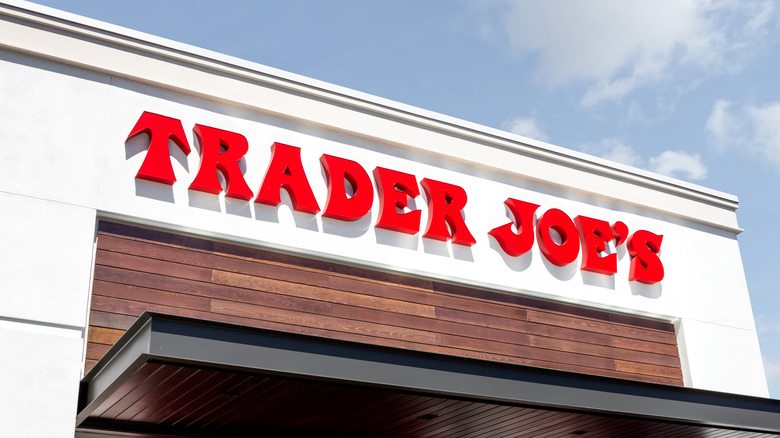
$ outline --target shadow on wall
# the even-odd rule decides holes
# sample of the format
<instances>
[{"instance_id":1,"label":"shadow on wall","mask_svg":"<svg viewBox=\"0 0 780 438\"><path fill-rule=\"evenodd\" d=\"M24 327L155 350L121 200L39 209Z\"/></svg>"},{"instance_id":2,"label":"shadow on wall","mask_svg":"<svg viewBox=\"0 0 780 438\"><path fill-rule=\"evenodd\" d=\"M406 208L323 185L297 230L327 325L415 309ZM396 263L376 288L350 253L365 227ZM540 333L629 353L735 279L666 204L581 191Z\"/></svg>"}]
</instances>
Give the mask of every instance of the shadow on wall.
<instances>
[{"instance_id":1,"label":"shadow on wall","mask_svg":"<svg viewBox=\"0 0 780 438\"><path fill-rule=\"evenodd\" d=\"M630 288L633 295L643 296L644 297L654 299L660 298L662 294L662 281L654 284L646 284L635 281L629 281Z\"/></svg>"}]
</instances>

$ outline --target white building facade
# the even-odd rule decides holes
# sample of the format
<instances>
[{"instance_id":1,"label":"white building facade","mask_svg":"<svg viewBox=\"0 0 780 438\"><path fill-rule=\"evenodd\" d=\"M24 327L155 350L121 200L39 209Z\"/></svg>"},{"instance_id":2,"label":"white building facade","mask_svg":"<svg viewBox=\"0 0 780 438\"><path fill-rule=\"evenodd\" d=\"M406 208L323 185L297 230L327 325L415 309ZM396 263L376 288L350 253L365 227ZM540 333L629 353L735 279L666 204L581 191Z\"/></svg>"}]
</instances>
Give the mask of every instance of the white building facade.
<instances>
[{"instance_id":1,"label":"white building facade","mask_svg":"<svg viewBox=\"0 0 780 438\"><path fill-rule=\"evenodd\" d=\"M2 380L0 387L0 436L74 436L81 377L94 365L87 356L99 222L118 223L423 279L672 324L677 343L682 384L685 388L764 398L768 392L738 244L737 200L734 196L518 136L215 53L24 2L0 2L0 197L4 209L0 219L0 341ZM163 160L148 158L156 134L169 144ZM281 196L277 205L262 199L265 186ZM522 249L515 255L496 238L502 226L507 245ZM368 192L368 211L353 199ZM309 187L318 210L305 206ZM151 167L146 178L138 172L147 160ZM201 173L204 183L192 184Z\"/></svg>"}]
</instances>

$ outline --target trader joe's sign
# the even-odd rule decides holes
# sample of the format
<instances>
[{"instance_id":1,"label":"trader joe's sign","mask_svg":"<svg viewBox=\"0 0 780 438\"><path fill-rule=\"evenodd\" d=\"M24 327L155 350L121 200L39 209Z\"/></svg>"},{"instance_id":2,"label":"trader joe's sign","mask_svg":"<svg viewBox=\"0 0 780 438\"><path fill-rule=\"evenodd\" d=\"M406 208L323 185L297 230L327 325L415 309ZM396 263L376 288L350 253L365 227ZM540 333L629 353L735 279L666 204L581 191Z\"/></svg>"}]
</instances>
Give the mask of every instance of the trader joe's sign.
<instances>
[{"instance_id":1,"label":"trader joe's sign","mask_svg":"<svg viewBox=\"0 0 780 438\"><path fill-rule=\"evenodd\" d=\"M324 207L320 207L310 185L301 160L301 148L277 142L271 145L271 158L261 185L255 192L247 184L238 164L250 147L242 134L198 124L192 128L201 146L200 167L188 189L219 195L224 191L227 197L275 206L281 202L280 193L282 189L288 193L294 210L342 221L356 221L371 212L375 191L379 200L376 227L413 235L422 231L421 210L409 207L410 200L425 194L427 218L422 237L467 246L476 244L476 238L468 226L462 212L467 202L467 191L460 186L426 178L419 179L415 175L378 166L369 173L362 165L347 158L323 154L319 159L326 175L328 192ZM548 209L534 222L536 210L541 206L508 197L504 203L513 215L513 222L499 225L485 233L497 241L502 251L513 257L524 255L536 244L543 255L549 262L561 267L573 263L582 252L580 269L610 276L617 272L617 255L606 250L612 241L616 247L625 243L630 258L629 280L650 284L662 281L665 270L659 256L663 236L641 229L630 234L626 224L578 215L573 219L559 209ZM176 182L168 145L172 140L186 156L192 152L180 120L144 111L128 136L128 140L141 134L149 135L149 148L136 178L172 185ZM220 184L218 172L224 176L225 188Z\"/></svg>"}]
</instances>

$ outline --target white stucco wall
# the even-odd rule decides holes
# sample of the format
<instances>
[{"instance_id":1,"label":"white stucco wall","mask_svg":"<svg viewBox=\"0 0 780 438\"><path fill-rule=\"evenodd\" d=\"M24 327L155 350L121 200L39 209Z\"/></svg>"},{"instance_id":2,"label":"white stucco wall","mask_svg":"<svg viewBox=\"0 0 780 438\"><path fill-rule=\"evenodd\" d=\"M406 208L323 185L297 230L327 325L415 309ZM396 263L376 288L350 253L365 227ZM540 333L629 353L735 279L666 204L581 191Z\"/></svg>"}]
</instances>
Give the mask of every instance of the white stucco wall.
<instances>
[{"instance_id":1,"label":"white stucco wall","mask_svg":"<svg viewBox=\"0 0 780 438\"><path fill-rule=\"evenodd\" d=\"M94 248L96 218L114 218L263 247L268 247L515 293L530 294L676 322L687 386L743 394L768 396L737 240L736 201L735 197L548 145L164 40L15 1L13 7L0 3L0 203L0 332L0 375L9 376L0 385L0 436L72 436L78 381L82 364ZM288 201L276 208L186 190L200 164L192 127L197 123L237 132L247 137L250 149L245 159L247 183L257 193L275 141L297 146L320 207L324 206L327 191L319 157L325 153L357 161L369 172L377 165L461 186L470 197L464 215L478 243L468 248L374 228L377 198L369 216L351 224L291 211ZM508 196L541 205L538 214L555 207L572 217L585 215L665 235L661 255L667 275L660 284L651 287L627 281L629 258L620 246L618 274L611 277L579 271L579 261L560 269L545 262L536 245L530 254L516 259L504 255L486 232L509 221L502 203ZM178 182L171 186L134 179L148 145L144 135L125 143L125 139L144 110L180 119L194 153L172 159ZM426 222L425 200L416 200Z\"/></svg>"}]
</instances>

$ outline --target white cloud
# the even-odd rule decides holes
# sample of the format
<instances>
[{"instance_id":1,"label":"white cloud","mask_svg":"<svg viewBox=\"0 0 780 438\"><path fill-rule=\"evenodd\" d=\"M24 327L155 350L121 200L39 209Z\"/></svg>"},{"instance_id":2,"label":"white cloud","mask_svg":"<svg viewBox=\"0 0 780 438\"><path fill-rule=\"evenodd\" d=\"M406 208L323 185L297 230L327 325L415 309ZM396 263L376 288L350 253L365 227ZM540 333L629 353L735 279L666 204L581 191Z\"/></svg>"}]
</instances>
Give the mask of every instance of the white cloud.
<instances>
[{"instance_id":1,"label":"white cloud","mask_svg":"<svg viewBox=\"0 0 780 438\"><path fill-rule=\"evenodd\" d=\"M640 155L631 147L624 144L616 138L613 137L601 140L599 143L593 143L584 145L580 148L584 152L604 158L613 161L635 167L641 167L643 161Z\"/></svg>"},{"instance_id":2,"label":"white cloud","mask_svg":"<svg viewBox=\"0 0 780 438\"><path fill-rule=\"evenodd\" d=\"M759 313L755 313L755 319L756 329L760 335L769 336L780 336L780 319L773 314Z\"/></svg>"},{"instance_id":3,"label":"white cloud","mask_svg":"<svg viewBox=\"0 0 780 438\"><path fill-rule=\"evenodd\" d=\"M776 102L760 107L747 107L745 111L750 121L753 128L752 135L752 144L754 148L758 149L759 153L776 165L780 165L780 102Z\"/></svg>"},{"instance_id":4,"label":"white cloud","mask_svg":"<svg viewBox=\"0 0 780 438\"><path fill-rule=\"evenodd\" d=\"M772 102L762 105L745 105L739 108L733 108L733 104L720 100L715 103L706 123L705 128L709 136L711 144L720 149L735 149L760 158L780 168L780 101Z\"/></svg>"},{"instance_id":5,"label":"white cloud","mask_svg":"<svg viewBox=\"0 0 780 438\"><path fill-rule=\"evenodd\" d=\"M748 45L766 33L766 26L773 14L772 0L735 1L729 0L602 0L588 1L548 0L544 1L523 0L493 2L503 6L504 30L513 49L519 53L537 53L539 61L537 75L544 82L555 87L579 81L589 86L580 103L586 106L619 99L639 87L655 84L669 77L679 69L685 69L705 75L733 70L740 63L735 60L749 55Z\"/></svg>"},{"instance_id":6,"label":"white cloud","mask_svg":"<svg viewBox=\"0 0 780 438\"><path fill-rule=\"evenodd\" d=\"M548 138L547 134L540 128L538 123L535 119L518 117L510 121L505 124L506 128L512 133L535 139L543 141L546 141Z\"/></svg>"},{"instance_id":7,"label":"white cloud","mask_svg":"<svg viewBox=\"0 0 780 438\"><path fill-rule=\"evenodd\" d=\"M669 176L692 180L701 180L705 178L707 173L706 166L702 163L700 154L691 154L684 151L665 151L657 156L649 159L649 169L657 173Z\"/></svg>"},{"instance_id":8,"label":"white cloud","mask_svg":"<svg viewBox=\"0 0 780 438\"><path fill-rule=\"evenodd\" d=\"M723 100L717 100L714 105L710 115L706 122L705 129L710 135L715 145L720 149L726 148L728 144L732 142L731 137L741 129L733 116L728 112L731 106L730 102Z\"/></svg>"},{"instance_id":9,"label":"white cloud","mask_svg":"<svg viewBox=\"0 0 780 438\"><path fill-rule=\"evenodd\" d=\"M580 147L584 152L596 155L609 160L628 165L642 168L668 176L690 180L700 180L706 178L707 170L699 154L692 154L682 151L665 151L654 157L645 160L633 147L626 145L616 138L609 138L594 144L587 144Z\"/></svg>"}]
</instances>

